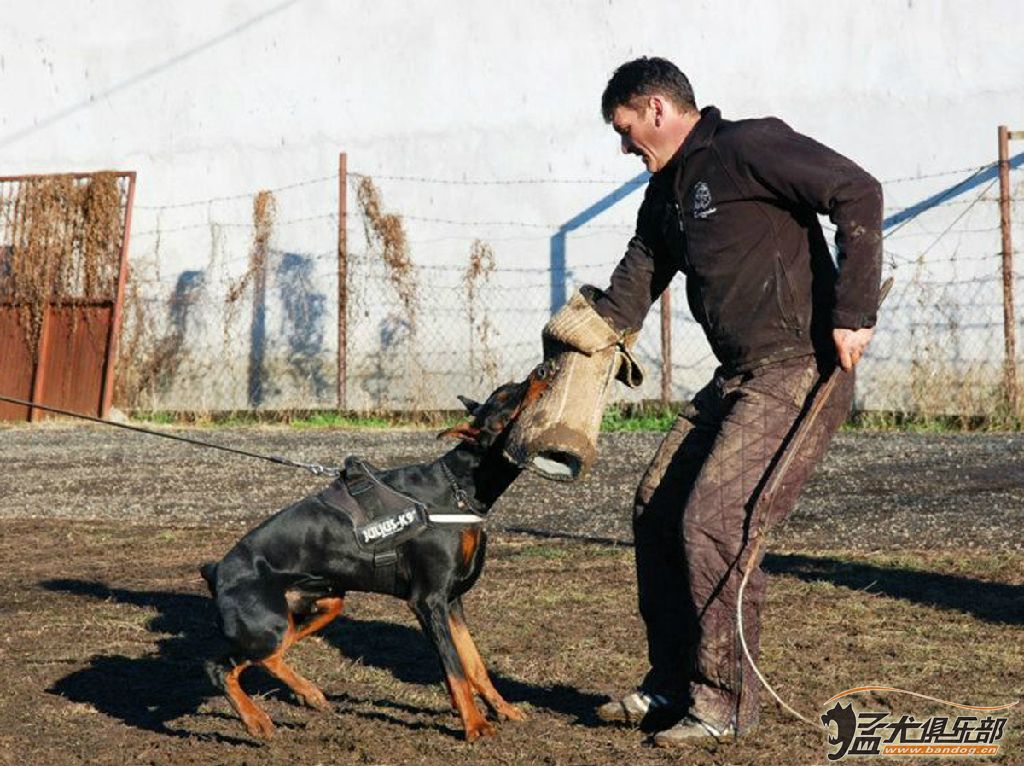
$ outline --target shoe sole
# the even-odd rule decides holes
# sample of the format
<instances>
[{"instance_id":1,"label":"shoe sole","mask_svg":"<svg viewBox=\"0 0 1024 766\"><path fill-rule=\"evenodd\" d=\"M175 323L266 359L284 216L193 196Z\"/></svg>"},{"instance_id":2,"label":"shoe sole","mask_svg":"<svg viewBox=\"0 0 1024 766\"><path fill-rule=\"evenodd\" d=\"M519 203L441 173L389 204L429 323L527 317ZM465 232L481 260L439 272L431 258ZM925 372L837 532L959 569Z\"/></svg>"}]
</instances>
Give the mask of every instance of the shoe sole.
<instances>
[{"instance_id":1,"label":"shoe sole","mask_svg":"<svg viewBox=\"0 0 1024 766\"><path fill-rule=\"evenodd\" d=\"M653 707L643 714L633 714L621 702L613 704L609 703L595 710L597 718L604 722L634 727L644 727L651 724L654 732L672 724L682 715L682 711L677 707L669 705L661 705Z\"/></svg>"}]
</instances>

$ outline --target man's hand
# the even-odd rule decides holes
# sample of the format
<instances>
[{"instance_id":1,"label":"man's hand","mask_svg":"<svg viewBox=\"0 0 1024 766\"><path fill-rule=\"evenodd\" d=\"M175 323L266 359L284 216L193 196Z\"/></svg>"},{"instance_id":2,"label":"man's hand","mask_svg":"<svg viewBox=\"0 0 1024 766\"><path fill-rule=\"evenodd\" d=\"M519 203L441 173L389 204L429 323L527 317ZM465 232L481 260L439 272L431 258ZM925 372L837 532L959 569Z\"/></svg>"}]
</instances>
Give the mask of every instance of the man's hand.
<instances>
[{"instance_id":1,"label":"man's hand","mask_svg":"<svg viewBox=\"0 0 1024 766\"><path fill-rule=\"evenodd\" d=\"M874 333L874 328L864 328L857 330L837 328L832 331L839 362L842 369L847 372L851 371L861 358Z\"/></svg>"}]
</instances>

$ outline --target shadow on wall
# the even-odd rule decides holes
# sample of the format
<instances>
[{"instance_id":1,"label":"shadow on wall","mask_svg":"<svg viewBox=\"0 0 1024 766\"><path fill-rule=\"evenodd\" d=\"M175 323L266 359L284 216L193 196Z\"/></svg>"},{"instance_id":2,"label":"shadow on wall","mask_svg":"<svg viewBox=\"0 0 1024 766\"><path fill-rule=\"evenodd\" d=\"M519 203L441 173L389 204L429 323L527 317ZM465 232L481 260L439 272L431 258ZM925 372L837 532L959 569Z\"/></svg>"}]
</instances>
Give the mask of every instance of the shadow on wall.
<instances>
[{"instance_id":1,"label":"shadow on wall","mask_svg":"<svg viewBox=\"0 0 1024 766\"><path fill-rule=\"evenodd\" d=\"M315 281L314 258L296 253L283 253L274 272L274 289L282 311L278 329L279 337L272 337L268 327L268 292L265 280L257 279L253 285L253 302L251 315L247 396L249 406L255 408L287 391L295 398L305 401L322 401L329 397L332 389L324 361L324 321L327 296L318 290ZM284 353L274 353L279 347Z\"/></svg>"},{"instance_id":2,"label":"shadow on wall","mask_svg":"<svg viewBox=\"0 0 1024 766\"><path fill-rule=\"evenodd\" d=\"M187 338L201 336L205 329L205 321L201 312L195 309L202 301L206 283L206 272L201 270L189 270L181 273L176 281L173 293L167 303L166 331L154 344L151 358L140 371L139 390L151 390L157 393L165 393L171 390L183 365L187 366L189 357Z\"/></svg>"},{"instance_id":3,"label":"shadow on wall","mask_svg":"<svg viewBox=\"0 0 1024 766\"><path fill-rule=\"evenodd\" d=\"M314 281L314 262L311 257L292 253L285 253L276 271L277 284L283 307L281 330L287 345L288 374L297 390L303 393L303 399L311 396L314 401L320 401L331 395L331 386L326 374L323 356L324 350L324 321L327 296L317 290Z\"/></svg>"},{"instance_id":4,"label":"shadow on wall","mask_svg":"<svg viewBox=\"0 0 1024 766\"><path fill-rule=\"evenodd\" d=\"M402 383L408 373L408 362L411 352L410 346L414 339L414 329L412 323L406 318L397 313L390 313L381 320L378 329L379 351L366 356L366 374L362 377L361 386L370 398L372 409L386 409L406 400L406 390L409 382Z\"/></svg>"},{"instance_id":5,"label":"shadow on wall","mask_svg":"<svg viewBox=\"0 0 1024 766\"><path fill-rule=\"evenodd\" d=\"M175 287L174 296L169 307L169 321L173 335L184 337L190 333L203 332L204 324L200 315L195 313L191 310L198 302L205 285L206 279L205 271L190 270L182 272L179 276Z\"/></svg>"}]
</instances>

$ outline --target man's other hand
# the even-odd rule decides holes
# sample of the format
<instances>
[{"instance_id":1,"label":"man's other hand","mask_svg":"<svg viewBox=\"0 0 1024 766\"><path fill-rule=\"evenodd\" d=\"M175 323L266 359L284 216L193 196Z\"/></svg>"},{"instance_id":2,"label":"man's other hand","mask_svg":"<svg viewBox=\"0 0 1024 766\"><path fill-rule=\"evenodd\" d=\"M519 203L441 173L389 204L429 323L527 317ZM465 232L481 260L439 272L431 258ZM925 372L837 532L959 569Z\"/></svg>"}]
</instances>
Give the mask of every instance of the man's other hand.
<instances>
[{"instance_id":1,"label":"man's other hand","mask_svg":"<svg viewBox=\"0 0 1024 766\"><path fill-rule=\"evenodd\" d=\"M874 333L874 328L864 328L857 330L837 328L832 331L839 362L842 369L847 372L851 371L861 358Z\"/></svg>"}]
</instances>

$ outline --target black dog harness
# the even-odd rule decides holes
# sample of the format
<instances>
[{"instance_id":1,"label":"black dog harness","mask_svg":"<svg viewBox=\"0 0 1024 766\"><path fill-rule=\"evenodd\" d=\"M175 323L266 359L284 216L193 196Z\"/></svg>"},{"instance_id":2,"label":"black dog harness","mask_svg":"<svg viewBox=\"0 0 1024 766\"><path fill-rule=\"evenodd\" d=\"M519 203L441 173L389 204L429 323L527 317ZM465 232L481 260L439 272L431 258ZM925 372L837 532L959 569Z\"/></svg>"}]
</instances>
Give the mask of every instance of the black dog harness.
<instances>
[{"instance_id":1,"label":"black dog harness","mask_svg":"<svg viewBox=\"0 0 1024 766\"><path fill-rule=\"evenodd\" d=\"M447 481L451 484L457 510L451 511L434 508L387 485L379 476L382 471L355 456L346 458L343 472L331 485L317 496L320 502L351 519L357 544L363 550L372 555L377 583L384 591L390 591L395 582L401 545L419 535L431 525L444 524L469 525L481 524L485 519L444 463L440 464Z\"/></svg>"}]
</instances>

